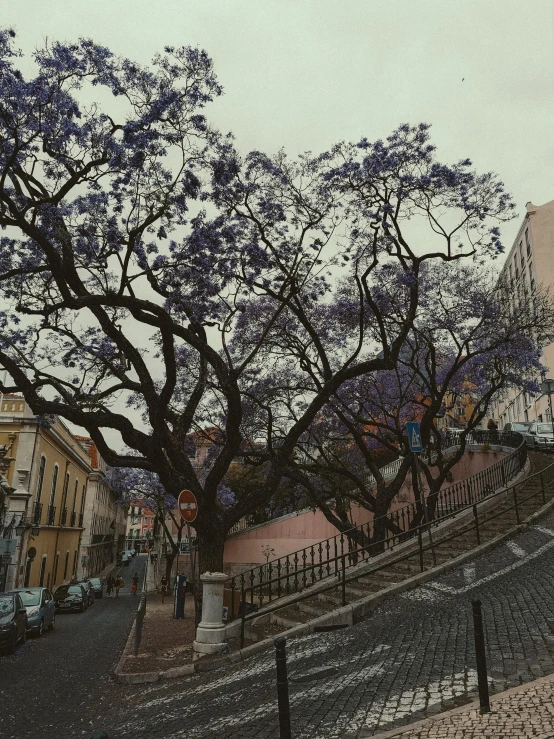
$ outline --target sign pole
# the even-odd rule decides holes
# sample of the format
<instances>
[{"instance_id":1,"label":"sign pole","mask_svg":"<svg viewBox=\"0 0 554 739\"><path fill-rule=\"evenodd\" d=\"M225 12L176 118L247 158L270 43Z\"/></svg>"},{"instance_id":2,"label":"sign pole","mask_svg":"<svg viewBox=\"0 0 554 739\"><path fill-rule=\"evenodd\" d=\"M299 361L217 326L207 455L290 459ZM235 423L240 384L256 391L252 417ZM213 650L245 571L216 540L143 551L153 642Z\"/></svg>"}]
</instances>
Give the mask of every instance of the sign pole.
<instances>
[{"instance_id":1,"label":"sign pole","mask_svg":"<svg viewBox=\"0 0 554 739\"><path fill-rule=\"evenodd\" d=\"M195 572L196 568L195 555L193 552L190 524L187 521L187 533L189 545L189 558L191 566L191 586L193 595L194 595L195 585Z\"/></svg>"}]
</instances>

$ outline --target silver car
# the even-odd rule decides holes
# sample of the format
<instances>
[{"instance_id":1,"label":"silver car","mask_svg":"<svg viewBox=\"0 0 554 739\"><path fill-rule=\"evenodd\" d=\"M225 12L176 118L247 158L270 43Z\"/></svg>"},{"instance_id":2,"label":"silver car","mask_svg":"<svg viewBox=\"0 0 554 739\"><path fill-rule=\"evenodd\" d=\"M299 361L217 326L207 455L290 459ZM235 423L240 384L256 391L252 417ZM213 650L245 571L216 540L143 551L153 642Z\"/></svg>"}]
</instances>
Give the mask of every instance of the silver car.
<instances>
[{"instance_id":1,"label":"silver car","mask_svg":"<svg viewBox=\"0 0 554 739\"><path fill-rule=\"evenodd\" d=\"M19 594L27 614L27 630L40 637L46 628L51 629L54 627L56 614L55 603L52 595L48 589L43 587L35 587L31 588L21 588L15 589L10 592Z\"/></svg>"},{"instance_id":2,"label":"silver car","mask_svg":"<svg viewBox=\"0 0 554 739\"><path fill-rule=\"evenodd\" d=\"M554 450L554 431L552 422L544 423L538 423L534 422L531 425L525 437L527 445L538 450Z\"/></svg>"}]
</instances>

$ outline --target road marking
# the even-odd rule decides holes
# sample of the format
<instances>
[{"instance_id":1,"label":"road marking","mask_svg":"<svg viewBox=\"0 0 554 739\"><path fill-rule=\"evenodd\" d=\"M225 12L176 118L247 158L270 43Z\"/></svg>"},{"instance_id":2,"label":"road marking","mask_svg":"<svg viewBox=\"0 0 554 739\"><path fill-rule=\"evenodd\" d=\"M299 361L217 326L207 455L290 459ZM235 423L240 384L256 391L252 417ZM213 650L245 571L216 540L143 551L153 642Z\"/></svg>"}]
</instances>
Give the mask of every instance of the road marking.
<instances>
[{"instance_id":1,"label":"road marking","mask_svg":"<svg viewBox=\"0 0 554 739\"><path fill-rule=\"evenodd\" d=\"M506 542L506 547L511 550L513 554L520 558L523 558L527 556L527 552L521 547L513 541Z\"/></svg>"},{"instance_id":2,"label":"road marking","mask_svg":"<svg viewBox=\"0 0 554 739\"><path fill-rule=\"evenodd\" d=\"M540 525L536 525L536 526L531 527L551 537L554 537L554 530Z\"/></svg>"},{"instance_id":3,"label":"road marking","mask_svg":"<svg viewBox=\"0 0 554 739\"><path fill-rule=\"evenodd\" d=\"M464 579L466 584L470 584L474 582L476 577L476 565L473 563L471 564L464 565L463 570Z\"/></svg>"},{"instance_id":4,"label":"road marking","mask_svg":"<svg viewBox=\"0 0 554 739\"><path fill-rule=\"evenodd\" d=\"M456 588L447 585L443 583L438 582L434 582L432 583L428 583L428 586L440 591L448 593L454 593L456 592Z\"/></svg>"}]
</instances>

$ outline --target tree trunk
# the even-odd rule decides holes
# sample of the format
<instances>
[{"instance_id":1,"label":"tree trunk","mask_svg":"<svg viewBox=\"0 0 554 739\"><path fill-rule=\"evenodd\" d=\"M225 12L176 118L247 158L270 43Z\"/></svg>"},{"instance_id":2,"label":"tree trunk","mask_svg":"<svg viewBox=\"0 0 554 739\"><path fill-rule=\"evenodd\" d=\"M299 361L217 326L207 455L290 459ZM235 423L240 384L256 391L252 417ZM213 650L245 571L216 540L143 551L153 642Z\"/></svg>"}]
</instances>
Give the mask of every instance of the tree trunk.
<instances>
[{"instance_id":1,"label":"tree trunk","mask_svg":"<svg viewBox=\"0 0 554 739\"><path fill-rule=\"evenodd\" d=\"M224 532L213 527L206 527L200 526L196 529L197 541L197 553L198 561L195 576L195 621L197 626L201 619L202 603L202 584L200 580L200 575L209 572L223 572L223 560L225 539L226 537Z\"/></svg>"}]
</instances>

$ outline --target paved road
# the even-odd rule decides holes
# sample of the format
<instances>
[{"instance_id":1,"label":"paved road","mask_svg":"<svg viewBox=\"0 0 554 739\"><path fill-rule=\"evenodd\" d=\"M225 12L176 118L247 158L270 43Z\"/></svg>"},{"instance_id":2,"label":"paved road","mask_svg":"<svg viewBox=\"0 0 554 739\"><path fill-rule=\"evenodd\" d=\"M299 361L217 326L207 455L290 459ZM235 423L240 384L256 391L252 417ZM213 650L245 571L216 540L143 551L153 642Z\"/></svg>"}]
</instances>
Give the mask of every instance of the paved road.
<instances>
[{"instance_id":1,"label":"paved road","mask_svg":"<svg viewBox=\"0 0 554 739\"><path fill-rule=\"evenodd\" d=\"M39 639L32 638L19 648L14 656L0 656L0 733L3 739L71 739L75 737L88 738L94 729L102 728L110 691L110 674L123 649L137 604L137 597L130 594L131 577L134 573L143 574L146 561L146 555L135 558L129 567L122 568L125 586L117 599L104 597L82 614L77 613L57 615L55 628Z\"/></svg>"},{"instance_id":2,"label":"paved road","mask_svg":"<svg viewBox=\"0 0 554 739\"><path fill-rule=\"evenodd\" d=\"M297 739L350 739L373 736L379 732L460 705L475 697L476 685L470 600L480 598L483 602L487 633L489 674L496 692L554 672L554 650L551 626L554 618L554 513L550 517L479 560L408 593L388 600L366 621L342 631L299 638L289 643L289 664L293 735ZM178 680L134 688L112 685L111 703L119 708L107 720L109 739L178 739L220 739L277 738L278 728L273 654L269 652L227 669Z\"/></svg>"}]
</instances>

